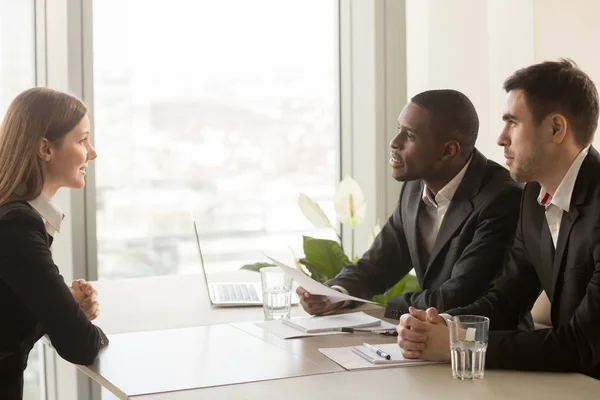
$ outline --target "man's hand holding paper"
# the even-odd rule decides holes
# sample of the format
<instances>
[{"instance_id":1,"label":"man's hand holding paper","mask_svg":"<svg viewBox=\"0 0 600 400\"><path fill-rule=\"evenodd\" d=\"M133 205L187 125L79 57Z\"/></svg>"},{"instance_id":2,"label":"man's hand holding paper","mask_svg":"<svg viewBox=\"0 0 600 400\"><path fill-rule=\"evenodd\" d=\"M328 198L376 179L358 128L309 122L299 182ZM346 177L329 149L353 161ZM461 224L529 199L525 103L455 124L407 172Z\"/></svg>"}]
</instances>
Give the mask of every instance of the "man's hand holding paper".
<instances>
[{"instance_id":1,"label":"man's hand holding paper","mask_svg":"<svg viewBox=\"0 0 600 400\"><path fill-rule=\"evenodd\" d=\"M301 286L299 286L296 291L300 299L300 303L306 312L312 315L318 315L327 313L343 306L344 301L333 302L326 296L319 295L315 295L310 293Z\"/></svg>"},{"instance_id":2,"label":"man's hand holding paper","mask_svg":"<svg viewBox=\"0 0 600 400\"><path fill-rule=\"evenodd\" d=\"M291 267L267 255L264 255L276 265L282 269L285 273L290 275L297 284L302 288L304 292L308 292L311 297L317 295L322 297L317 299L317 303L321 303L327 301L332 305L339 302L343 303L345 301L349 300L374 304L374 302L345 294L324 285L314 280L298 269ZM304 297L301 294L301 301ZM300 291L296 293L300 295ZM323 299L324 296L327 300Z\"/></svg>"}]
</instances>

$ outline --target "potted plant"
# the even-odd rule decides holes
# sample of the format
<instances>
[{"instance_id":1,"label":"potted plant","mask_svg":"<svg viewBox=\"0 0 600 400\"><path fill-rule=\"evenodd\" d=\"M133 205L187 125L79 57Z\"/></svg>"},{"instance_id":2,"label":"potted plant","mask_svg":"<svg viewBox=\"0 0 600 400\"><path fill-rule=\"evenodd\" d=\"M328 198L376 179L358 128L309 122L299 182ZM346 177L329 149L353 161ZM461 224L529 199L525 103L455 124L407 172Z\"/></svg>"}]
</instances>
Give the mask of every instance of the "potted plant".
<instances>
[{"instance_id":1,"label":"potted plant","mask_svg":"<svg viewBox=\"0 0 600 400\"><path fill-rule=\"evenodd\" d=\"M322 228L333 229L339 241L303 236L303 245L304 257L298 259L294 257L296 261L296 267L301 270L315 280L322 283L336 276L343 267L358 260L358 256L347 255L341 243L341 237L321 207L308 196L301 193L298 198L298 205L303 214L312 224L316 228ZM359 184L347 175L340 183L336 191L334 202L337 222L348 226L353 230L365 220L366 206L364 196ZM384 294L374 296L371 300L384 306L391 297L406 292L416 292L420 290L416 276L408 274L397 283ZM243 266L242 269L257 271L263 267L273 265L268 263L257 263ZM375 238L381 229L378 223L370 226L370 244Z\"/></svg>"}]
</instances>

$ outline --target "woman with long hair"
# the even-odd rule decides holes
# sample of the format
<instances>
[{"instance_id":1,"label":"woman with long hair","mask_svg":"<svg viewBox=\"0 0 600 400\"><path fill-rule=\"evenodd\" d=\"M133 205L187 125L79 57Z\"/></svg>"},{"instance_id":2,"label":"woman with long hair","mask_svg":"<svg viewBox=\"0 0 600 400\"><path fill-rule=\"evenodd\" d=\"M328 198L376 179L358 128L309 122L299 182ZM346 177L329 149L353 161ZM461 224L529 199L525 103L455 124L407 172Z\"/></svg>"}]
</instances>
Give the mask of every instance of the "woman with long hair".
<instances>
[{"instance_id":1,"label":"woman with long hair","mask_svg":"<svg viewBox=\"0 0 600 400\"><path fill-rule=\"evenodd\" d=\"M84 187L86 170L89 162L95 159L97 155L89 140L90 126L86 108L82 102L73 96L47 88L32 88L18 95L9 106L0 129L0 399L21 399L23 394L23 372L26 367L29 353L36 341L46 334L61 357L72 363L88 365L93 363L100 349L109 343L101 329L89 322L98 316L98 304L95 300L97 293L86 281L78 280L68 287L53 260L50 248L55 234L59 232L64 214L51 200L61 187L80 189Z\"/></svg>"}]
</instances>

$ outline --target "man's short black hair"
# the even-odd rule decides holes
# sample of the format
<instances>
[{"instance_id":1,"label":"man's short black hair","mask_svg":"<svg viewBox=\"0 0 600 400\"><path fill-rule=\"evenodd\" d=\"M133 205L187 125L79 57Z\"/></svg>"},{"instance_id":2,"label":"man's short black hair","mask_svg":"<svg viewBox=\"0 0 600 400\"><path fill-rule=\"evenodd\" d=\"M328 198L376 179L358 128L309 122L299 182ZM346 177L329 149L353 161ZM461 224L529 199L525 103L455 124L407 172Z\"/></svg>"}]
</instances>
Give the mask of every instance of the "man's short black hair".
<instances>
[{"instance_id":1,"label":"man's short black hair","mask_svg":"<svg viewBox=\"0 0 600 400\"><path fill-rule=\"evenodd\" d=\"M461 149L460 153L464 158L468 158L473 151L478 134L479 124L478 116L474 106L467 96L458 91L449 89L443 89L439 90L430 90L418 94L411 99L411 102L431 112L433 117L433 124L436 132L458 142Z\"/></svg>"},{"instance_id":2,"label":"man's short black hair","mask_svg":"<svg viewBox=\"0 0 600 400\"><path fill-rule=\"evenodd\" d=\"M599 112L599 106L598 93L595 85L588 75L579 69L573 61L568 59L562 59L558 61L547 61L518 70L505 80L503 87L508 92L519 89L523 91L526 103L532 114L535 123L539 124L548 115L555 112L564 115L574 132L574 137L578 145L585 146L591 143L598 124Z\"/></svg>"}]
</instances>

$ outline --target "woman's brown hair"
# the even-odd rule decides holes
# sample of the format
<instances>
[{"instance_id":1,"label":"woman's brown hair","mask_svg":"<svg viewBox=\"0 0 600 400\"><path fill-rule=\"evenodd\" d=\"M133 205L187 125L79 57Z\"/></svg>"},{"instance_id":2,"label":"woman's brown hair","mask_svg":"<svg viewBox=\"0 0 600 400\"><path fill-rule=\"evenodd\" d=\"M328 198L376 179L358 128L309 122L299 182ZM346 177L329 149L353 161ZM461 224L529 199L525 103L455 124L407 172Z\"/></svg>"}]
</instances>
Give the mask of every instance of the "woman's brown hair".
<instances>
[{"instance_id":1,"label":"woman's brown hair","mask_svg":"<svg viewBox=\"0 0 600 400\"><path fill-rule=\"evenodd\" d=\"M0 206L12 200L32 200L41 194L44 183L44 172L43 161L38 155L39 148L44 138L54 145L60 147L63 137L76 126L87 113L87 109L83 103L74 96L48 88L36 87L25 91L18 95L9 106L0 127Z\"/></svg>"}]
</instances>

